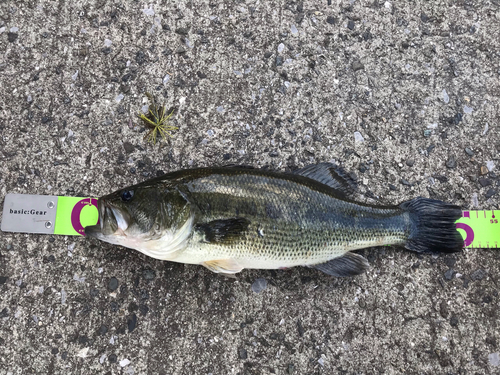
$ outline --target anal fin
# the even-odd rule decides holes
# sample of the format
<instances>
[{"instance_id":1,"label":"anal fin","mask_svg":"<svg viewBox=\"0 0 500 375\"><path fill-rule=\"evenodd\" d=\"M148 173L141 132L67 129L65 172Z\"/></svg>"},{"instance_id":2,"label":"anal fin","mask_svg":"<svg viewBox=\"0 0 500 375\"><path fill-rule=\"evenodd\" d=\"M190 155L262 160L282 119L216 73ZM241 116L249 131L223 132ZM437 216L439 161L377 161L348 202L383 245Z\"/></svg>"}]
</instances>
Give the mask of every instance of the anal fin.
<instances>
[{"instance_id":1,"label":"anal fin","mask_svg":"<svg viewBox=\"0 0 500 375\"><path fill-rule=\"evenodd\" d=\"M213 272L222 274L229 277L235 277L234 274L239 272L244 268L238 265L235 260L231 259L225 259L221 260L215 260L204 262L201 264Z\"/></svg>"},{"instance_id":2,"label":"anal fin","mask_svg":"<svg viewBox=\"0 0 500 375\"><path fill-rule=\"evenodd\" d=\"M311 267L319 270L329 275L337 277L342 277L353 276L361 274L367 269L369 268L369 264L366 258L358 254L352 253L349 252L340 257L335 258L327 262L319 264L313 265Z\"/></svg>"}]
</instances>

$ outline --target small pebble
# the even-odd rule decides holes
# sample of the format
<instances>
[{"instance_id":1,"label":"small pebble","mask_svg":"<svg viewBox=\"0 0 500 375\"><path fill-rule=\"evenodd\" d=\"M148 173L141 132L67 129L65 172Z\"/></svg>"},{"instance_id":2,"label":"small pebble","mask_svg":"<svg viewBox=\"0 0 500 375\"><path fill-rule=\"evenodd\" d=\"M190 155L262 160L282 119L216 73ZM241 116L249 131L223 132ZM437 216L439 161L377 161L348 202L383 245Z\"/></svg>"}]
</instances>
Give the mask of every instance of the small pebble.
<instances>
[{"instance_id":1,"label":"small pebble","mask_svg":"<svg viewBox=\"0 0 500 375\"><path fill-rule=\"evenodd\" d=\"M89 350L89 347L87 347L82 349L77 353L77 357L84 358L86 358Z\"/></svg>"},{"instance_id":2,"label":"small pebble","mask_svg":"<svg viewBox=\"0 0 500 375\"><path fill-rule=\"evenodd\" d=\"M123 145L125 152L128 154L132 153L135 149L135 146L129 142L124 142Z\"/></svg>"},{"instance_id":3,"label":"small pebble","mask_svg":"<svg viewBox=\"0 0 500 375\"><path fill-rule=\"evenodd\" d=\"M448 178L445 176L438 175L434 175L434 178L441 182L442 183L444 183L448 181Z\"/></svg>"},{"instance_id":4,"label":"small pebble","mask_svg":"<svg viewBox=\"0 0 500 375\"><path fill-rule=\"evenodd\" d=\"M491 172L495 167L495 165L493 161L487 161L486 164L486 166L488 170L489 171Z\"/></svg>"},{"instance_id":5,"label":"small pebble","mask_svg":"<svg viewBox=\"0 0 500 375\"><path fill-rule=\"evenodd\" d=\"M285 47L286 46L282 43L281 42L278 46L277 50L279 54L280 53L283 52L283 51Z\"/></svg>"},{"instance_id":6,"label":"small pebble","mask_svg":"<svg viewBox=\"0 0 500 375\"><path fill-rule=\"evenodd\" d=\"M108 332L108 328L107 326L102 324L100 328L99 329L99 333L100 335L104 335Z\"/></svg>"},{"instance_id":7,"label":"small pebble","mask_svg":"<svg viewBox=\"0 0 500 375\"><path fill-rule=\"evenodd\" d=\"M267 280L263 278L257 278L251 286L252 291L256 293L259 293L263 291L267 288Z\"/></svg>"},{"instance_id":8,"label":"small pebble","mask_svg":"<svg viewBox=\"0 0 500 375\"><path fill-rule=\"evenodd\" d=\"M131 363L130 360L126 359L124 359L120 361L119 364L122 367L124 367L130 364Z\"/></svg>"},{"instance_id":9,"label":"small pebble","mask_svg":"<svg viewBox=\"0 0 500 375\"><path fill-rule=\"evenodd\" d=\"M450 268L450 269L445 272L444 276L446 280L451 280L453 277L455 273L455 271L454 270Z\"/></svg>"},{"instance_id":10,"label":"small pebble","mask_svg":"<svg viewBox=\"0 0 500 375\"><path fill-rule=\"evenodd\" d=\"M352 69L356 72L357 71L362 70L364 69L364 65L359 61L354 61L352 65Z\"/></svg>"},{"instance_id":11,"label":"small pebble","mask_svg":"<svg viewBox=\"0 0 500 375\"><path fill-rule=\"evenodd\" d=\"M116 290L117 289L119 284L117 279L115 277L111 277L108 283L108 290L111 291L111 292Z\"/></svg>"},{"instance_id":12,"label":"small pebble","mask_svg":"<svg viewBox=\"0 0 500 375\"><path fill-rule=\"evenodd\" d=\"M295 25L292 25L291 27L291 31L292 35L297 35L298 33L298 31Z\"/></svg>"},{"instance_id":13,"label":"small pebble","mask_svg":"<svg viewBox=\"0 0 500 375\"><path fill-rule=\"evenodd\" d=\"M189 28L184 27L180 27L175 30L176 33L180 35L188 35L189 31Z\"/></svg>"},{"instance_id":14,"label":"small pebble","mask_svg":"<svg viewBox=\"0 0 500 375\"><path fill-rule=\"evenodd\" d=\"M480 171L482 175L484 175L488 173L488 168L485 166L481 166Z\"/></svg>"},{"instance_id":15,"label":"small pebble","mask_svg":"<svg viewBox=\"0 0 500 375\"><path fill-rule=\"evenodd\" d=\"M447 104L448 104L450 99L449 100L449 96L446 90L447 89L443 89L442 93L443 101Z\"/></svg>"},{"instance_id":16,"label":"small pebble","mask_svg":"<svg viewBox=\"0 0 500 375\"><path fill-rule=\"evenodd\" d=\"M448 257L444 259L444 263L450 268L451 268L455 265L456 261L456 259L454 258Z\"/></svg>"},{"instance_id":17,"label":"small pebble","mask_svg":"<svg viewBox=\"0 0 500 375\"><path fill-rule=\"evenodd\" d=\"M153 280L156 276L156 275L155 271L150 269L145 269L142 274L144 279L149 280Z\"/></svg>"},{"instance_id":18,"label":"small pebble","mask_svg":"<svg viewBox=\"0 0 500 375\"><path fill-rule=\"evenodd\" d=\"M413 166L415 162L414 159L408 159L406 162L407 166L411 167Z\"/></svg>"},{"instance_id":19,"label":"small pebble","mask_svg":"<svg viewBox=\"0 0 500 375\"><path fill-rule=\"evenodd\" d=\"M137 325L137 318L136 314L132 314L130 318L129 318L127 322L128 330L129 333L133 332Z\"/></svg>"},{"instance_id":20,"label":"small pebble","mask_svg":"<svg viewBox=\"0 0 500 375\"><path fill-rule=\"evenodd\" d=\"M300 337L303 337L305 331L302 324L301 320L298 320L297 322L297 326L298 332Z\"/></svg>"},{"instance_id":21,"label":"small pebble","mask_svg":"<svg viewBox=\"0 0 500 375\"><path fill-rule=\"evenodd\" d=\"M402 184L406 186L412 186L412 185L409 181L405 179L402 179L400 180L401 184Z\"/></svg>"},{"instance_id":22,"label":"small pebble","mask_svg":"<svg viewBox=\"0 0 500 375\"><path fill-rule=\"evenodd\" d=\"M18 33L9 32L7 33L8 41L11 43L15 42L15 41L18 37Z\"/></svg>"},{"instance_id":23,"label":"small pebble","mask_svg":"<svg viewBox=\"0 0 500 375\"><path fill-rule=\"evenodd\" d=\"M470 107L466 105L464 105L463 109L464 113L469 114L471 114L473 112L473 108Z\"/></svg>"},{"instance_id":24,"label":"small pebble","mask_svg":"<svg viewBox=\"0 0 500 375\"><path fill-rule=\"evenodd\" d=\"M360 132L357 131L355 132L354 133L355 142L362 142L364 141L364 137L362 136Z\"/></svg>"},{"instance_id":25,"label":"small pebble","mask_svg":"<svg viewBox=\"0 0 500 375\"><path fill-rule=\"evenodd\" d=\"M424 129L423 135L424 133L424 137L430 137L432 135L432 131L428 129L426 129L425 131Z\"/></svg>"},{"instance_id":26,"label":"small pebble","mask_svg":"<svg viewBox=\"0 0 500 375\"><path fill-rule=\"evenodd\" d=\"M457 125L462 121L463 117L462 113L457 113L452 119L452 123L456 125Z\"/></svg>"},{"instance_id":27,"label":"small pebble","mask_svg":"<svg viewBox=\"0 0 500 375\"><path fill-rule=\"evenodd\" d=\"M457 163L455 158L454 156L450 156L446 163L446 167L450 169L456 168L457 167Z\"/></svg>"},{"instance_id":28,"label":"small pebble","mask_svg":"<svg viewBox=\"0 0 500 375\"><path fill-rule=\"evenodd\" d=\"M238 354L239 358L244 360L248 358L247 351L246 349L242 348L238 350Z\"/></svg>"},{"instance_id":29,"label":"small pebble","mask_svg":"<svg viewBox=\"0 0 500 375\"><path fill-rule=\"evenodd\" d=\"M65 290L63 288L61 291L61 303L63 306L66 302L67 294Z\"/></svg>"},{"instance_id":30,"label":"small pebble","mask_svg":"<svg viewBox=\"0 0 500 375\"><path fill-rule=\"evenodd\" d=\"M140 313L144 316L148 313L149 309L150 308L146 305L141 304L140 306L139 304L139 309Z\"/></svg>"},{"instance_id":31,"label":"small pebble","mask_svg":"<svg viewBox=\"0 0 500 375\"><path fill-rule=\"evenodd\" d=\"M457 317L455 316L457 315L452 315L450 319L450 325L454 327L457 327L459 322Z\"/></svg>"},{"instance_id":32,"label":"small pebble","mask_svg":"<svg viewBox=\"0 0 500 375\"><path fill-rule=\"evenodd\" d=\"M482 280L485 276L486 278L487 273L485 270L481 269L477 269L470 276L472 280L476 280L477 281Z\"/></svg>"},{"instance_id":33,"label":"small pebble","mask_svg":"<svg viewBox=\"0 0 500 375\"><path fill-rule=\"evenodd\" d=\"M486 198L488 199L492 197L497 194L497 191L495 189L491 188L490 188L485 195Z\"/></svg>"},{"instance_id":34,"label":"small pebble","mask_svg":"<svg viewBox=\"0 0 500 375\"><path fill-rule=\"evenodd\" d=\"M490 365L496 367L498 367L500 364L500 356L498 352L494 352L496 353L490 353L488 356L488 360Z\"/></svg>"},{"instance_id":35,"label":"small pebble","mask_svg":"<svg viewBox=\"0 0 500 375\"><path fill-rule=\"evenodd\" d=\"M475 153L474 152L471 148L467 147L466 146L465 151L468 155L472 157L472 155L473 157Z\"/></svg>"},{"instance_id":36,"label":"small pebble","mask_svg":"<svg viewBox=\"0 0 500 375\"><path fill-rule=\"evenodd\" d=\"M492 181L489 179L484 177L480 177L478 180L479 184L483 187L484 187L488 186L492 184Z\"/></svg>"},{"instance_id":37,"label":"small pebble","mask_svg":"<svg viewBox=\"0 0 500 375\"><path fill-rule=\"evenodd\" d=\"M479 202L477 193L473 193L472 196L472 204L473 208L478 208L479 206Z\"/></svg>"},{"instance_id":38,"label":"small pebble","mask_svg":"<svg viewBox=\"0 0 500 375\"><path fill-rule=\"evenodd\" d=\"M350 20L349 20L347 24L347 26L350 30L354 30L355 26L355 25L354 21Z\"/></svg>"},{"instance_id":39,"label":"small pebble","mask_svg":"<svg viewBox=\"0 0 500 375\"><path fill-rule=\"evenodd\" d=\"M388 185L390 190L395 191L397 190L397 187L395 185L391 184Z\"/></svg>"}]
</instances>

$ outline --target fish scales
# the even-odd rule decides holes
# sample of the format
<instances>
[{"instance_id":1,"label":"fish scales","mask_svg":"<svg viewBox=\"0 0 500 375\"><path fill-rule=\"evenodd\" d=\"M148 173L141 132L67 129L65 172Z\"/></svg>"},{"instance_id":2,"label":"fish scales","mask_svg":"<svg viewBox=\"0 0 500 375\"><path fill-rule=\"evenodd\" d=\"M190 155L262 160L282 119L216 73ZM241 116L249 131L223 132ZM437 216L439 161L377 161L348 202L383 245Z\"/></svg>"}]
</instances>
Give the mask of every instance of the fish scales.
<instances>
[{"instance_id":1,"label":"fish scales","mask_svg":"<svg viewBox=\"0 0 500 375\"><path fill-rule=\"evenodd\" d=\"M206 222L225 219L229 217L243 217L250 221L249 227L240 240L229 244L217 244L204 243L200 236L194 236L184 254L179 256L178 261L188 262L208 253L210 258L217 259L235 258L245 263L255 261L259 263L259 268L293 267L297 265L312 264L326 261L336 254L341 255L347 251L369 246L404 243L406 231L402 209L375 208L341 200L334 196L335 192L317 186L313 181L305 181L297 176L291 175L286 179L256 170L246 170L235 175L224 174L219 171L184 182L191 199L201 211L196 216L195 221Z\"/></svg>"}]
</instances>

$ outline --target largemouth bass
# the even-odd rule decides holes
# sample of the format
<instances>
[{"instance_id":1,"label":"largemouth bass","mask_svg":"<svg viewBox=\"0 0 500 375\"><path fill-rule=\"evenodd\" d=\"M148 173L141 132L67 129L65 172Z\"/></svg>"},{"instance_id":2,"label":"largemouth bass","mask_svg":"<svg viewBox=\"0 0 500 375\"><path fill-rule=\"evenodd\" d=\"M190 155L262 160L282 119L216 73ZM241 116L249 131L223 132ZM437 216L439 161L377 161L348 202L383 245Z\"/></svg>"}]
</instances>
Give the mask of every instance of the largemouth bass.
<instances>
[{"instance_id":1,"label":"largemouth bass","mask_svg":"<svg viewBox=\"0 0 500 375\"><path fill-rule=\"evenodd\" d=\"M258 269L273 269L300 266L313 267L333 276L352 276L363 272L369 267L367 259L351 250L384 245L404 245L407 249L418 252L455 252L463 249L463 240L455 226L455 221L461 217L461 209L457 206L431 199L417 198L395 206L378 206L359 203L351 199L353 185L347 174L333 164L323 163L306 167L293 173L283 173L247 168L205 168L177 171L118 191L98 199L99 225L86 227L85 234L110 243L137 250L151 257L163 260L202 265L215 272L232 275L245 268Z\"/></svg>"}]
</instances>

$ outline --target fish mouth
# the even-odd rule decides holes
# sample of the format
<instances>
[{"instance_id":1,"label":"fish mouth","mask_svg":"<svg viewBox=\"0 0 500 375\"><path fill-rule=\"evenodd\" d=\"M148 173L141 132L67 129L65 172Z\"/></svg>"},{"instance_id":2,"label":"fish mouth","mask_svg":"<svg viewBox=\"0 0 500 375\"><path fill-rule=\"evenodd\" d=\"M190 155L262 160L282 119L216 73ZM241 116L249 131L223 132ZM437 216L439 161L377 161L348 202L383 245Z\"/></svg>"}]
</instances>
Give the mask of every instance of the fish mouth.
<instances>
[{"instance_id":1,"label":"fish mouth","mask_svg":"<svg viewBox=\"0 0 500 375\"><path fill-rule=\"evenodd\" d=\"M98 199L97 205L98 211L99 221L98 219L98 224L90 226L85 227L84 230L85 236L88 236L96 238L101 239L106 235L104 232L105 223L109 223L109 220L116 222L116 220L112 214L112 212L107 206L107 205L103 199ZM108 220L108 222L105 221Z\"/></svg>"},{"instance_id":2,"label":"fish mouth","mask_svg":"<svg viewBox=\"0 0 500 375\"><path fill-rule=\"evenodd\" d=\"M101 198L98 201L99 225L89 226L85 228L85 235L88 235L92 237L99 238L115 234L119 234L123 235L125 230L127 229L129 225L127 219L128 215L125 215L119 208L114 206L109 202Z\"/></svg>"}]
</instances>

